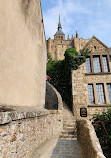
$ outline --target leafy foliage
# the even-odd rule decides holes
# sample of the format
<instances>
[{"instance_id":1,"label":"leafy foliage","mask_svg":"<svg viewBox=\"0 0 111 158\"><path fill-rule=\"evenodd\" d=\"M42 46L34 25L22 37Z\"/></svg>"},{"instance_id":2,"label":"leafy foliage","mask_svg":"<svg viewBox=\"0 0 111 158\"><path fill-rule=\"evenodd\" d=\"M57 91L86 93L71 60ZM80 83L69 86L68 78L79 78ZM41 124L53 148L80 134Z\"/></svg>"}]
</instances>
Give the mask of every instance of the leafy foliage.
<instances>
[{"instance_id":1,"label":"leafy foliage","mask_svg":"<svg viewBox=\"0 0 111 158\"><path fill-rule=\"evenodd\" d=\"M93 124L95 128L95 130L99 139L100 142L103 149L104 153L109 153L110 157L111 155L111 110L109 107L108 110L105 114L105 112L101 114L94 115L93 118Z\"/></svg>"},{"instance_id":2,"label":"leafy foliage","mask_svg":"<svg viewBox=\"0 0 111 158\"><path fill-rule=\"evenodd\" d=\"M79 53L73 48L68 48L65 52L65 59L61 61L56 61L52 60L52 59L49 54L48 56L47 71L47 75L51 76L49 77L51 78L50 83L55 86L55 87L60 93L64 101L70 106L72 101L71 96L71 88L72 90L71 81L71 72L72 68L74 70L78 69L81 64L86 61L86 58L90 52L88 49L84 49Z\"/></svg>"}]
</instances>

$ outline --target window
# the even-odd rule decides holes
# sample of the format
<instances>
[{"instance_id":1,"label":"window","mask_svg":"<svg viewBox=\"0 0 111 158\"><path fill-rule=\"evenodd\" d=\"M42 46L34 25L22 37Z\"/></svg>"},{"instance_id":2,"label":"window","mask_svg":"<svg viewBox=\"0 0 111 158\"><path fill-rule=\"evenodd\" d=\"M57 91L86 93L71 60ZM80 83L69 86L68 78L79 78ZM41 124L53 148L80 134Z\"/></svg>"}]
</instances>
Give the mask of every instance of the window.
<instances>
[{"instance_id":1,"label":"window","mask_svg":"<svg viewBox=\"0 0 111 158\"><path fill-rule=\"evenodd\" d=\"M95 103L94 96L93 84L88 84L88 88L89 98L89 102L91 103Z\"/></svg>"},{"instance_id":2,"label":"window","mask_svg":"<svg viewBox=\"0 0 111 158\"><path fill-rule=\"evenodd\" d=\"M91 72L91 64L90 57L87 57L86 60L86 72L89 73Z\"/></svg>"},{"instance_id":3,"label":"window","mask_svg":"<svg viewBox=\"0 0 111 158\"><path fill-rule=\"evenodd\" d=\"M104 72L109 72L108 63L107 56L102 56L104 69Z\"/></svg>"},{"instance_id":4,"label":"window","mask_svg":"<svg viewBox=\"0 0 111 158\"><path fill-rule=\"evenodd\" d=\"M100 104L105 104L105 102L104 89L103 84L97 84L96 86L97 90L98 102Z\"/></svg>"},{"instance_id":5,"label":"window","mask_svg":"<svg viewBox=\"0 0 111 158\"><path fill-rule=\"evenodd\" d=\"M98 56L94 56L93 59L94 71L96 73L101 72L100 57Z\"/></svg>"},{"instance_id":6,"label":"window","mask_svg":"<svg viewBox=\"0 0 111 158\"><path fill-rule=\"evenodd\" d=\"M96 50L96 46L94 46L94 50Z\"/></svg>"},{"instance_id":7,"label":"window","mask_svg":"<svg viewBox=\"0 0 111 158\"><path fill-rule=\"evenodd\" d=\"M108 83L107 85L108 95L109 99L109 103L111 103L111 83Z\"/></svg>"},{"instance_id":8,"label":"window","mask_svg":"<svg viewBox=\"0 0 111 158\"><path fill-rule=\"evenodd\" d=\"M63 36L61 36L61 39L63 39Z\"/></svg>"}]
</instances>

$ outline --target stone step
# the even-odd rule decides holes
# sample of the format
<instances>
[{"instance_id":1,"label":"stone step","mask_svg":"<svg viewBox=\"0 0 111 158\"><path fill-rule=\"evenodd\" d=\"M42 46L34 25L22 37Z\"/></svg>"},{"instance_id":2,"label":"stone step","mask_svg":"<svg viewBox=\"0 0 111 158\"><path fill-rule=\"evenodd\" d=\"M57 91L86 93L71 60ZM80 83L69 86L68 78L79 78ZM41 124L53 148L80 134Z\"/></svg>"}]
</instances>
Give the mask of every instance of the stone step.
<instances>
[{"instance_id":1,"label":"stone step","mask_svg":"<svg viewBox=\"0 0 111 158\"><path fill-rule=\"evenodd\" d=\"M74 118L68 117L64 117L63 120L76 120Z\"/></svg>"},{"instance_id":2,"label":"stone step","mask_svg":"<svg viewBox=\"0 0 111 158\"><path fill-rule=\"evenodd\" d=\"M74 131L63 131L62 134L65 135L63 134L68 135L74 135L75 134Z\"/></svg>"},{"instance_id":3,"label":"stone step","mask_svg":"<svg viewBox=\"0 0 111 158\"><path fill-rule=\"evenodd\" d=\"M63 121L63 124L75 124L77 122L71 121Z\"/></svg>"},{"instance_id":4,"label":"stone step","mask_svg":"<svg viewBox=\"0 0 111 158\"><path fill-rule=\"evenodd\" d=\"M66 131L66 130L69 131L74 131L76 129L73 127L63 127L63 130Z\"/></svg>"},{"instance_id":5,"label":"stone step","mask_svg":"<svg viewBox=\"0 0 111 158\"><path fill-rule=\"evenodd\" d=\"M66 117L67 118L63 118L63 120L68 120L75 121L75 119L74 118Z\"/></svg>"},{"instance_id":6,"label":"stone step","mask_svg":"<svg viewBox=\"0 0 111 158\"><path fill-rule=\"evenodd\" d=\"M71 127L75 127L75 124L63 124L63 128Z\"/></svg>"},{"instance_id":7,"label":"stone step","mask_svg":"<svg viewBox=\"0 0 111 158\"><path fill-rule=\"evenodd\" d=\"M77 136L75 135L69 135L66 134L58 136L61 138L66 138L70 139L73 138L77 138Z\"/></svg>"},{"instance_id":8,"label":"stone step","mask_svg":"<svg viewBox=\"0 0 111 158\"><path fill-rule=\"evenodd\" d=\"M63 118L63 121L69 121L67 120L71 121L75 121L75 119L71 118Z\"/></svg>"},{"instance_id":9,"label":"stone step","mask_svg":"<svg viewBox=\"0 0 111 158\"><path fill-rule=\"evenodd\" d=\"M68 117L64 117L63 120L68 120L66 119L71 120L76 120L74 118Z\"/></svg>"}]
</instances>

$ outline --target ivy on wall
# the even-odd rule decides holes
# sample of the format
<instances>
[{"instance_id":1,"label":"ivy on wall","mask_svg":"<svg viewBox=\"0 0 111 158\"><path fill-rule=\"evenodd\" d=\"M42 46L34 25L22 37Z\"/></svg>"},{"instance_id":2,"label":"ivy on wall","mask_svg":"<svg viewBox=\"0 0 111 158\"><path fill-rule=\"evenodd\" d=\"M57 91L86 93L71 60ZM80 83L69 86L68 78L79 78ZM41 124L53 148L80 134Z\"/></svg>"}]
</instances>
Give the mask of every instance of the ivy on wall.
<instances>
[{"instance_id":1,"label":"ivy on wall","mask_svg":"<svg viewBox=\"0 0 111 158\"><path fill-rule=\"evenodd\" d=\"M77 70L81 64L83 64L86 60L86 58L91 51L88 50L88 48L86 48L82 50L78 53L74 48L68 48L65 52L65 59L60 61L56 61L52 60L51 56L48 54L47 71L47 75L51 76L49 77L51 78L49 82L58 90L62 97L64 102L71 108L72 101L71 97L72 95L72 91L71 74L71 70Z\"/></svg>"}]
</instances>

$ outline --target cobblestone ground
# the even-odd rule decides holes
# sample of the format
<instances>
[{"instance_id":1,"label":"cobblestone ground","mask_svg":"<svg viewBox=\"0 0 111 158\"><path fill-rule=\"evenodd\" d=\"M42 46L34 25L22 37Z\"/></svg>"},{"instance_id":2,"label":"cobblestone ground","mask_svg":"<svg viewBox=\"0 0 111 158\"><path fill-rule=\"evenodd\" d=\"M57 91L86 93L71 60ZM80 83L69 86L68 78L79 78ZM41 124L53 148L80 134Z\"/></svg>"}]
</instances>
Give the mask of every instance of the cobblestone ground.
<instances>
[{"instance_id":1,"label":"cobblestone ground","mask_svg":"<svg viewBox=\"0 0 111 158\"><path fill-rule=\"evenodd\" d=\"M58 141L52 153L51 158L82 158L81 154L81 150L77 141L77 139L58 139Z\"/></svg>"}]
</instances>

